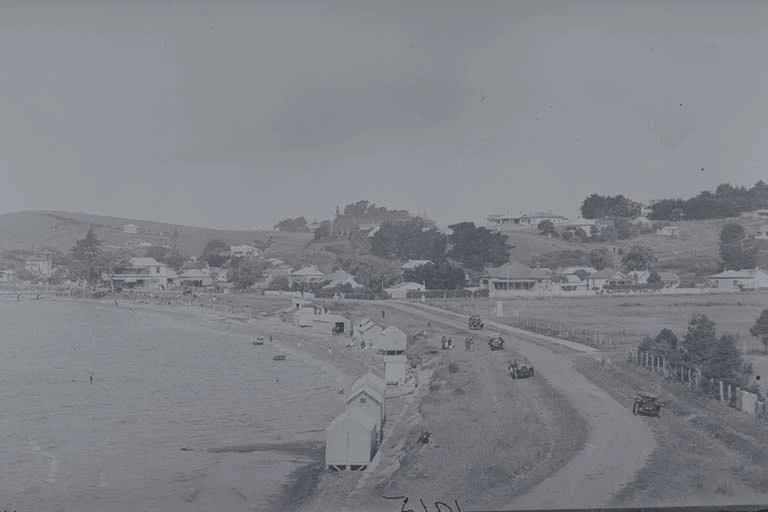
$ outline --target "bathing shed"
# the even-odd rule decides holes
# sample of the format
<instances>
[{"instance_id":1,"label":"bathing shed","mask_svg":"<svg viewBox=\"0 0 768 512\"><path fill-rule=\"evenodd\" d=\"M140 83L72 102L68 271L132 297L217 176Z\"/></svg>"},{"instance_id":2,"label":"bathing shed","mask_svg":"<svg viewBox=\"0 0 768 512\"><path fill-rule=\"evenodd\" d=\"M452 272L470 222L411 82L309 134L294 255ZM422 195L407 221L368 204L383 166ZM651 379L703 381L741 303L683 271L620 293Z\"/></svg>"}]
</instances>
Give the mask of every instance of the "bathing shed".
<instances>
[{"instance_id":1,"label":"bathing shed","mask_svg":"<svg viewBox=\"0 0 768 512\"><path fill-rule=\"evenodd\" d=\"M382 331L378 347L385 351L385 355L399 355L403 354L407 346L407 336L404 332L394 325L390 325Z\"/></svg>"},{"instance_id":2,"label":"bathing shed","mask_svg":"<svg viewBox=\"0 0 768 512\"><path fill-rule=\"evenodd\" d=\"M375 455L377 444L377 428L375 419L368 412L352 408L348 409L335 418L326 429L326 466L331 470L365 470Z\"/></svg>"},{"instance_id":3,"label":"bathing shed","mask_svg":"<svg viewBox=\"0 0 768 512\"><path fill-rule=\"evenodd\" d=\"M313 326L316 331L327 334L331 334L335 328L338 330L338 334L349 334L351 322L341 315L331 314L320 314L313 317Z\"/></svg>"},{"instance_id":4,"label":"bathing shed","mask_svg":"<svg viewBox=\"0 0 768 512\"><path fill-rule=\"evenodd\" d=\"M376 420L377 432L379 436L383 435L383 426L385 415L385 398L384 391L380 390L377 384L373 384L363 377L355 382L345 401L348 409L356 409L368 413ZM380 379L378 377L372 376L375 379Z\"/></svg>"}]
</instances>

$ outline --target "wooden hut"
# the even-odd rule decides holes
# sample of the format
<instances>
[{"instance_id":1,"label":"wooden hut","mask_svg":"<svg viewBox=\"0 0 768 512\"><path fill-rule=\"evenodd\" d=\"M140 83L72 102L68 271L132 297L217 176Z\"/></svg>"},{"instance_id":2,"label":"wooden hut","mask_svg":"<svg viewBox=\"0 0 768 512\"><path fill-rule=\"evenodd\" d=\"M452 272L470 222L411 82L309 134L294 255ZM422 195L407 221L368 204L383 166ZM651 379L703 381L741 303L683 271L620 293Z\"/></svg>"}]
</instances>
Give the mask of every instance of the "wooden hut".
<instances>
[{"instance_id":1,"label":"wooden hut","mask_svg":"<svg viewBox=\"0 0 768 512\"><path fill-rule=\"evenodd\" d=\"M385 355L399 355L403 354L407 346L407 336L404 332L394 325L390 325L382 331L378 347L384 351Z\"/></svg>"},{"instance_id":2,"label":"wooden hut","mask_svg":"<svg viewBox=\"0 0 768 512\"><path fill-rule=\"evenodd\" d=\"M378 389L377 385L372 384L362 377L356 381L353 386L345 401L348 409L353 408L370 414L376 421L377 433L380 440L383 433L383 426L385 415L385 401L384 392Z\"/></svg>"},{"instance_id":3,"label":"wooden hut","mask_svg":"<svg viewBox=\"0 0 768 512\"><path fill-rule=\"evenodd\" d=\"M365 470L375 455L377 446L377 431L375 418L368 412L354 408L347 408L347 410L335 418L326 429L326 466L331 470Z\"/></svg>"},{"instance_id":4,"label":"wooden hut","mask_svg":"<svg viewBox=\"0 0 768 512\"><path fill-rule=\"evenodd\" d=\"M349 334L351 325L350 321L341 315L331 314L320 314L313 317L313 326L315 330L326 334L330 334L335 331L339 334Z\"/></svg>"}]
</instances>

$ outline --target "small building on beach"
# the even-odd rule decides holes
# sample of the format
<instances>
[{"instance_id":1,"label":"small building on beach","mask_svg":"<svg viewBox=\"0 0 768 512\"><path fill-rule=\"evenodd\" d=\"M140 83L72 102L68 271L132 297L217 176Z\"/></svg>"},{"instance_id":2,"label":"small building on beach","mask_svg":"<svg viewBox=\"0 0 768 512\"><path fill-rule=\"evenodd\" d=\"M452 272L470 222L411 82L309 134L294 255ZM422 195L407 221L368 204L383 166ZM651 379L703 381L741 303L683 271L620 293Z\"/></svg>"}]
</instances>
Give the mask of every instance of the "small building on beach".
<instances>
[{"instance_id":1,"label":"small building on beach","mask_svg":"<svg viewBox=\"0 0 768 512\"><path fill-rule=\"evenodd\" d=\"M407 374L407 367L408 363L406 354L401 354L397 355L384 355L385 373L385 380L386 384L396 385L405 381Z\"/></svg>"},{"instance_id":2,"label":"small building on beach","mask_svg":"<svg viewBox=\"0 0 768 512\"><path fill-rule=\"evenodd\" d=\"M385 402L384 391L381 391L366 380L357 380L353 386L345 401L347 408L355 408L370 414L376 420L377 428L377 434L380 440L383 430Z\"/></svg>"},{"instance_id":3,"label":"small building on beach","mask_svg":"<svg viewBox=\"0 0 768 512\"><path fill-rule=\"evenodd\" d=\"M385 355L398 355L403 354L407 346L407 336L404 332L394 325L390 325L382 331L379 342L378 347L384 351Z\"/></svg>"},{"instance_id":4,"label":"small building on beach","mask_svg":"<svg viewBox=\"0 0 768 512\"><path fill-rule=\"evenodd\" d=\"M313 315L313 326L317 331L328 334L335 332L338 334L347 334L350 332L351 322L346 318L340 315L327 313L325 314Z\"/></svg>"},{"instance_id":5,"label":"small building on beach","mask_svg":"<svg viewBox=\"0 0 768 512\"><path fill-rule=\"evenodd\" d=\"M335 418L326 429L325 464L331 471L346 470L355 470L364 471L375 455L377 447L377 425L374 417L368 412L354 408L347 408L347 410Z\"/></svg>"},{"instance_id":6,"label":"small building on beach","mask_svg":"<svg viewBox=\"0 0 768 512\"><path fill-rule=\"evenodd\" d=\"M364 342L366 346L375 347L380 347L380 341L383 329L369 318L364 318L355 324L355 330L354 334Z\"/></svg>"}]
</instances>

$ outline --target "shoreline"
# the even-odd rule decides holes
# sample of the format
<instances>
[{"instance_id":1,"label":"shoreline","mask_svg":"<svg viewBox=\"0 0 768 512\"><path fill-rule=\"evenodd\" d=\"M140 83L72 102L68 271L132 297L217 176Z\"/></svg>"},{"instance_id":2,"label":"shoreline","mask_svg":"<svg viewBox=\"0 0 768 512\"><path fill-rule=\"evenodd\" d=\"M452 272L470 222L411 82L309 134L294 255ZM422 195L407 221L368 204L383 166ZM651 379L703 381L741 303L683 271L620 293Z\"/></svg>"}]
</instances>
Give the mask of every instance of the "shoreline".
<instances>
[{"instance_id":1,"label":"shoreline","mask_svg":"<svg viewBox=\"0 0 768 512\"><path fill-rule=\"evenodd\" d=\"M41 294L41 300L52 302L89 304L93 306L110 307L193 320L205 328L216 330L225 325L230 334L253 338L270 333L275 336L271 347L306 365L320 370L344 389L348 389L355 379L367 372L377 370L366 357L368 351L352 350L350 355L346 355L344 349L333 339L329 342L328 337L313 331L303 331L284 319L285 313L291 314L292 305L286 300L286 306L266 315L254 310L254 306L218 300L214 302L204 296L191 306L188 300L182 302L180 294L156 294L151 298L137 294L117 296L118 305L114 305L115 297L94 298L90 296L58 296ZM285 475L279 491L272 500L271 510L279 512L292 512L302 507L311 507L325 469L324 458L324 437L312 434L324 433L326 424L308 425L307 433L314 439L295 439L284 445L258 445L213 449L215 453L248 453L254 451L265 451L294 455L297 466ZM282 301L270 298L269 302L274 304ZM344 401L339 400L340 410Z\"/></svg>"}]
</instances>

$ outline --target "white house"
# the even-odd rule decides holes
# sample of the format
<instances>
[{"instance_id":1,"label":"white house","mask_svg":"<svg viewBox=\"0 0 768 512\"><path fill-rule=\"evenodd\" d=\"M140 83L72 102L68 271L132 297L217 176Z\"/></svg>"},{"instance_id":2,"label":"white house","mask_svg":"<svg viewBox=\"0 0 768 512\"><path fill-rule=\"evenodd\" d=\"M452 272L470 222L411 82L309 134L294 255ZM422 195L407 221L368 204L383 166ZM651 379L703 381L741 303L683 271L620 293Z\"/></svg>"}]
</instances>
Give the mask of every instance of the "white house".
<instances>
[{"instance_id":1,"label":"white house","mask_svg":"<svg viewBox=\"0 0 768 512\"><path fill-rule=\"evenodd\" d=\"M755 268L757 269L735 270L728 270L709 277L708 279L710 287L725 290L749 290L764 289L768 288L768 272Z\"/></svg>"},{"instance_id":2,"label":"white house","mask_svg":"<svg viewBox=\"0 0 768 512\"><path fill-rule=\"evenodd\" d=\"M130 258L130 264L128 267L117 269L112 277L112 281L115 286L121 288L165 289L168 284L168 266L157 261L153 258L141 257Z\"/></svg>"},{"instance_id":3,"label":"white house","mask_svg":"<svg viewBox=\"0 0 768 512\"><path fill-rule=\"evenodd\" d=\"M679 232L679 226L666 226L659 229L657 229L656 233L661 236L678 237L680 233Z\"/></svg>"},{"instance_id":4,"label":"white house","mask_svg":"<svg viewBox=\"0 0 768 512\"><path fill-rule=\"evenodd\" d=\"M495 297L514 294L523 291L530 291L547 289L551 286L552 276L551 270L544 268L534 269L517 262L511 261L501 266L485 269L480 278L480 287L489 290L489 297Z\"/></svg>"},{"instance_id":5,"label":"white house","mask_svg":"<svg viewBox=\"0 0 768 512\"><path fill-rule=\"evenodd\" d=\"M740 215L741 218L747 220L764 220L768 219L768 209L764 208L746 212L742 212Z\"/></svg>"},{"instance_id":6,"label":"white house","mask_svg":"<svg viewBox=\"0 0 768 512\"><path fill-rule=\"evenodd\" d=\"M14 280L15 273L13 269L3 269L1 270L0 271L0 282L10 282Z\"/></svg>"},{"instance_id":7,"label":"white house","mask_svg":"<svg viewBox=\"0 0 768 512\"><path fill-rule=\"evenodd\" d=\"M497 214L489 215L487 219L490 225L496 227L537 227L539 223L545 220L549 220L556 225L561 224L567 221L566 217L560 215L554 214L550 211L539 211L525 214L515 215L501 215Z\"/></svg>"},{"instance_id":8,"label":"white house","mask_svg":"<svg viewBox=\"0 0 768 512\"><path fill-rule=\"evenodd\" d=\"M178 276L178 281L180 285L193 288L207 288L212 287L214 283L214 279L209 269L189 269Z\"/></svg>"},{"instance_id":9,"label":"white house","mask_svg":"<svg viewBox=\"0 0 768 512\"><path fill-rule=\"evenodd\" d=\"M250 245L245 244L243 245L236 245L230 246L230 255L234 258L239 258L249 256L256 256L259 254L259 250L257 248Z\"/></svg>"},{"instance_id":10,"label":"white house","mask_svg":"<svg viewBox=\"0 0 768 512\"><path fill-rule=\"evenodd\" d=\"M292 282L305 282L316 281L324 278L325 274L317 269L316 267L310 265L296 270L290 273L289 276Z\"/></svg>"},{"instance_id":11,"label":"white house","mask_svg":"<svg viewBox=\"0 0 768 512\"><path fill-rule=\"evenodd\" d=\"M403 282L383 290L393 299L406 299L409 291L425 291L425 287L422 283L408 282Z\"/></svg>"},{"instance_id":12,"label":"white house","mask_svg":"<svg viewBox=\"0 0 768 512\"><path fill-rule=\"evenodd\" d=\"M760 240L768 240L768 224L762 226L753 234L753 238Z\"/></svg>"},{"instance_id":13,"label":"white house","mask_svg":"<svg viewBox=\"0 0 768 512\"><path fill-rule=\"evenodd\" d=\"M368 412L352 408L348 409L335 418L326 429L326 450L325 457L326 466L332 470L364 470L376 454L378 434L376 421Z\"/></svg>"},{"instance_id":14,"label":"white house","mask_svg":"<svg viewBox=\"0 0 768 512\"><path fill-rule=\"evenodd\" d=\"M665 288L678 288L680 281L679 276L672 272L659 272L659 275L663 283Z\"/></svg>"},{"instance_id":15,"label":"white house","mask_svg":"<svg viewBox=\"0 0 768 512\"><path fill-rule=\"evenodd\" d=\"M328 281L328 284L324 285L322 289L332 289L341 286L348 285L354 288L364 288L354 278L352 275L343 270L339 269L324 277L323 279Z\"/></svg>"},{"instance_id":16,"label":"white house","mask_svg":"<svg viewBox=\"0 0 768 512\"><path fill-rule=\"evenodd\" d=\"M630 281L624 274L618 271L610 269L604 269L593 274L589 275L586 279L589 289L601 289L607 285L625 284Z\"/></svg>"},{"instance_id":17,"label":"white house","mask_svg":"<svg viewBox=\"0 0 768 512\"><path fill-rule=\"evenodd\" d=\"M53 268L50 259L37 256L31 256L25 260L25 268L34 275L38 277L49 277L53 272Z\"/></svg>"},{"instance_id":18,"label":"white house","mask_svg":"<svg viewBox=\"0 0 768 512\"><path fill-rule=\"evenodd\" d=\"M125 224L123 227L123 232L127 234L137 234L138 232L138 226L134 224Z\"/></svg>"}]
</instances>

